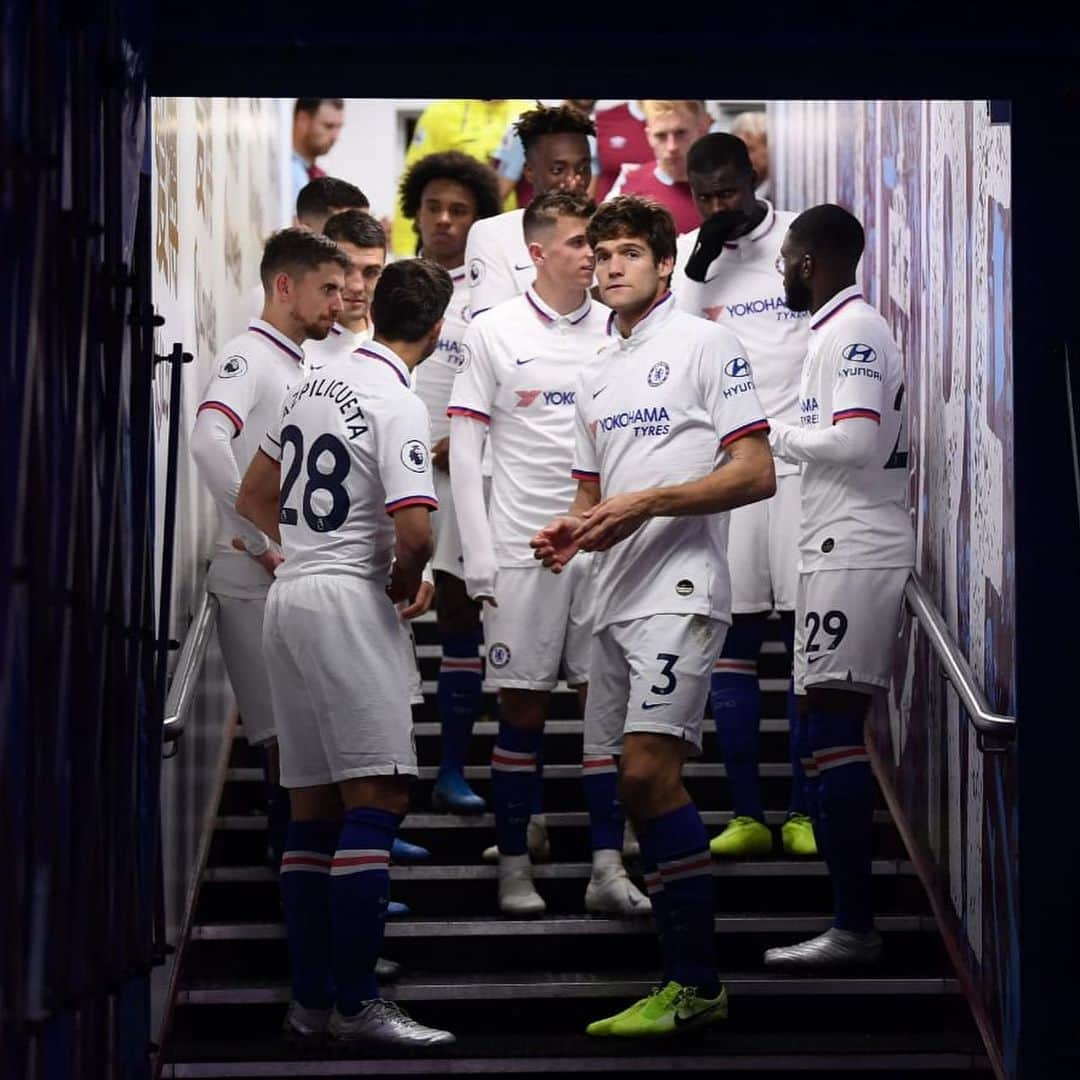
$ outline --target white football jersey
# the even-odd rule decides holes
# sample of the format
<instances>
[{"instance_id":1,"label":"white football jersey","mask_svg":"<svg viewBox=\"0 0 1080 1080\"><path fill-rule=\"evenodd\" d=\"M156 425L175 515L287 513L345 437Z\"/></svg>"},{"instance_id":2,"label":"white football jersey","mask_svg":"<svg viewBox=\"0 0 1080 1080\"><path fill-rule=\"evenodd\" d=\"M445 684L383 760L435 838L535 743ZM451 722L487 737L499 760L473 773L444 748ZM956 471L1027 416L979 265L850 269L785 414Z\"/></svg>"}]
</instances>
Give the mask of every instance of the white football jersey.
<instances>
[{"instance_id":1,"label":"white football jersey","mask_svg":"<svg viewBox=\"0 0 1080 1080\"><path fill-rule=\"evenodd\" d=\"M235 431L231 445L241 479L258 448L263 434L277 419L286 392L308 374L303 350L273 326L260 319L253 319L248 328L226 343L215 359L213 372L196 411L215 410L230 419ZM227 594L245 595L247 585L266 592L266 571L248 555L233 548L231 531L226 523L221 523L216 534L214 549L214 588ZM241 593L225 592L231 584L240 587Z\"/></svg>"},{"instance_id":2,"label":"white football jersey","mask_svg":"<svg viewBox=\"0 0 1080 1080\"><path fill-rule=\"evenodd\" d=\"M732 329L742 343L752 366L755 388L768 417L792 424L799 424L799 390L803 360L806 354L809 324L808 313L793 313L785 303L779 250L788 227L797 215L777 210L767 203L767 214L751 233L725 244L722 254L710 265L703 284L686 277L685 266L697 242L699 229L679 237L672 287L679 309ZM777 475L799 472L799 466L776 460Z\"/></svg>"},{"instance_id":3,"label":"white football jersey","mask_svg":"<svg viewBox=\"0 0 1080 1080\"><path fill-rule=\"evenodd\" d=\"M355 332L338 323L334 324L326 338L321 340L309 339L305 340L303 349L310 373L320 370L332 361L348 357L357 348L371 339L373 331L369 322L368 328L359 332Z\"/></svg>"},{"instance_id":4,"label":"white football jersey","mask_svg":"<svg viewBox=\"0 0 1080 1080\"><path fill-rule=\"evenodd\" d=\"M574 476L599 481L602 498L652 487L674 485L705 476L726 459L725 448L743 436L769 430L741 344L731 331L676 310L672 293L666 293L624 340L612 323L610 344L584 369L576 398L576 444ZM709 515L654 518L608 551L595 553L596 595L595 630L614 623L661 614L701 614L730 622L730 582L727 564L727 512Z\"/></svg>"},{"instance_id":5,"label":"white football jersey","mask_svg":"<svg viewBox=\"0 0 1080 1080\"><path fill-rule=\"evenodd\" d=\"M801 383L801 421L803 430L818 430L857 416L873 420L879 424L877 451L872 461L861 469L811 462L804 463L801 485L802 518L800 544L801 570L909 566L914 564L914 531L906 505L908 482L908 444L903 363L886 321L862 297L858 285L843 290L815 313L810 322L810 340Z\"/></svg>"},{"instance_id":6,"label":"white football jersey","mask_svg":"<svg viewBox=\"0 0 1080 1080\"><path fill-rule=\"evenodd\" d=\"M523 229L524 207L492 217L476 221L469 230L465 256L465 263L470 295L469 306L472 317L524 292L535 280L536 270L528 251Z\"/></svg>"},{"instance_id":7,"label":"white football jersey","mask_svg":"<svg viewBox=\"0 0 1080 1080\"><path fill-rule=\"evenodd\" d=\"M448 414L473 418L488 424L492 466L489 521L498 566L538 566L528 540L554 517L567 512L577 488L570 474L574 456L574 411L576 383L582 368L605 343L609 309L586 296L581 307L567 315L558 315L530 287L524 295L504 302L471 323L463 342L464 359L452 391Z\"/></svg>"},{"instance_id":8,"label":"white football jersey","mask_svg":"<svg viewBox=\"0 0 1080 1080\"><path fill-rule=\"evenodd\" d=\"M382 580L390 573L394 540L393 512L413 505L437 510L430 463L427 411L410 388L408 368L394 352L377 342L369 342L347 358L333 361L320 371L310 375L287 395L276 424L263 436L262 449L281 464L280 525L285 562L276 570L278 579L335 572Z\"/></svg>"},{"instance_id":9,"label":"white football jersey","mask_svg":"<svg viewBox=\"0 0 1080 1080\"><path fill-rule=\"evenodd\" d=\"M414 390L427 407L433 443L449 435L449 423L446 412L455 376L461 365L461 345L467 325L470 299L465 267L451 272L454 291L444 317L443 326L436 350L413 369Z\"/></svg>"}]
</instances>

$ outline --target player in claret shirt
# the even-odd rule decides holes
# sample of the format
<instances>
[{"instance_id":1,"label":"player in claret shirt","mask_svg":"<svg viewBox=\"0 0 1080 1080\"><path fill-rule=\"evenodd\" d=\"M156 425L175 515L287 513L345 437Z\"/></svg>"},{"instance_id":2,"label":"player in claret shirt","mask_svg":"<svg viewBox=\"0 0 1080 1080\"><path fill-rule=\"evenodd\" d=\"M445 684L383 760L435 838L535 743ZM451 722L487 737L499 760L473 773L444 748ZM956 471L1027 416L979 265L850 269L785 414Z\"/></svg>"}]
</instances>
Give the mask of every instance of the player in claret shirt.
<instances>
[{"instance_id":1,"label":"player in claret shirt","mask_svg":"<svg viewBox=\"0 0 1080 1080\"><path fill-rule=\"evenodd\" d=\"M807 942L766 951L767 965L807 967L876 962L883 944L874 927L871 893L872 828L876 791L864 739L864 720L871 697L889 686L904 587L914 562L914 533L907 505L908 459L903 362L887 323L862 296L855 276L864 245L863 227L848 211L828 203L805 211L790 224L781 249L787 305L793 311L810 311L809 340L800 389L801 425L777 422L769 439L778 458L802 464L800 566L796 614L795 689L808 720L809 742L819 778L818 814L815 824L834 886L834 927Z\"/></svg>"},{"instance_id":2,"label":"player in claret shirt","mask_svg":"<svg viewBox=\"0 0 1080 1080\"><path fill-rule=\"evenodd\" d=\"M590 298L594 262L585 231L595 204L581 194L550 192L535 199L523 216L537 281L525 294L502 303L472 322L464 338L465 361L451 393L451 478L462 541L466 586L473 599L488 601L485 618L489 682L499 689L502 722L492 755L492 785L499 859L499 906L506 915L535 915L545 911L545 902L533 886L526 831L540 781L537 770L549 695L558 683L560 664L584 700L591 642L592 591L588 560L582 559L556 583L533 560L530 541L537 529L568 503L573 491L575 388L580 371L605 341L609 310ZM648 901L628 879L622 863L623 821L617 800L615 762L610 753L586 754L582 765L590 818L594 868L584 897L587 911L627 915L648 914ZM484 512L480 458L485 430L490 440L493 470L489 515Z\"/></svg>"},{"instance_id":3,"label":"player in claret shirt","mask_svg":"<svg viewBox=\"0 0 1080 1080\"><path fill-rule=\"evenodd\" d=\"M579 551L593 551L596 599L589 696L585 714L585 753L618 757L622 800L637 829L654 914L660 933L664 971L658 991L618 1014L588 1025L589 1034L652 1038L706 1025L727 1017L727 996L716 972L712 865L704 824L681 779L684 759L700 752L702 724L710 677L730 621L730 586L726 558L728 510L772 495L776 486L765 418L739 341L729 330L676 310L668 285L676 254L675 226L669 211L648 199L620 196L601 207L588 226L601 295L614 311L610 323L611 343L584 370L576 392L576 495L568 514L548 524L532 539L537 558L564 574Z\"/></svg>"}]
</instances>

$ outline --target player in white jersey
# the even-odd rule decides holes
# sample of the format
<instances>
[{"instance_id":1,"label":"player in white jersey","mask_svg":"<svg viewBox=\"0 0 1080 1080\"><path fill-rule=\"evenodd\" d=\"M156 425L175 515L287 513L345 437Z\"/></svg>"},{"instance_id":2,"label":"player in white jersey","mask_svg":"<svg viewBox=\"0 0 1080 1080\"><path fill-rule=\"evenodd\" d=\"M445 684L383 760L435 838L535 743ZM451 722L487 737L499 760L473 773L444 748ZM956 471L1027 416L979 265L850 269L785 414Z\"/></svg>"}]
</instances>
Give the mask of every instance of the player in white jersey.
<instances>
[{"instance_id":1,"label":"player in white jersey","mask_svg":"<svg viewBox=\"0 0 1080 1080\"><path fill-rule=\"evenodd\" d=\"M588 136L595 136L595 125L589 117L568 105L553 108L541 107L523 114L514 126L525 152L525 177L533 186L536 196L555 190L586 193L591 181L591 155ZM523 232L524 208L519 208L476 224L470 231L465 254L470 296L470 309L473 317L503 301L523 293L534 279L536 273Z\"/></svg>"},{"instance_id":2,"label":"player in white jersey","mask_svg":"<svg viewBox=\"0 0 1080 1080\"><path fill-rule=\"evenodd\" d=\"M524 214L524 226L537 281L524 295L501 303L471 323L463 343L465 361L455 381L448 411L451 418L451 476L462 539L466 587L471 597L489 602L485 614L489 682L499 689L501 721L492 756L492 786L499 857L499 905L506 914L535 915L546 909L533 884L526 829L541 778L537 770L550 691L557 685L561 665L584 705L591 631L591 580L586 559L554 583L535 563L529 541L538 529L569 503L573 493L574 412L575 388L580 371L605 341L609 310L590 298L594 260L584 233L595 206L586 195L555 191L536 197ZM623 823L617 799L615 761L609 754L587 756L582 765L593 840L593 870L585 897L587 911L629 914L648 913L648 900L630 883L622 864ZM485 431L491 443L493 470L489 513L485 515L480 459Z\"/></svg>"},{"instance_id":3,"label":"player in white jersey","mask_svg":"<svg viewBox=\"0 0 1080 1080\"><path fill-rule=\"evenodd\" d=\"M771 496L776 483L766 436L768 425L737 338L728 330L676 310L668 286L677 250L672 214L651 200L623 195L601 206L588 228L602 298L613 308L610 343L584 371L576 392L576 494L568 514L542 529L533 540L536 556L558 573L570 571L577 551L593 551L597 599L585 721L585 752L618 756L622 799L637 828L654 915L660 932L664 969L661 989L621 1013L588 1026L591 1035L661 1036L708 1024L727 1016L726 990L718 983L715 960L715 899L707 834L681 778L684 759L700 751L702 723L710 676L730 620L730 585L725 557L728 509Z\"/></svg>"},{"instance_id":4,"label":"player in white jersey","mask_svg":"<svg viewBox=\"0 0 1080 1080\"><path fill-rule=\"evenodd\" d=\"M904 587L914 562L914 533L907 505L908 462L902 358L885 320L862 298L855 276L865 242L862 226L847 210L828 204L808 209L790 224L781 250L787 304L793 311L810 311L810 337L800 390L801 425L778 422L769 438L778 457L802 464L800 558L795 647L795 690L805 711L818 788L816 822L833 884L835 915L833 928L810 941L766 952L766 964L806 967L875 962L883 946L874 926L871 893L872 826L876 792L864 739L864 720L871 698L889 686Z\"/></svg>"},{"instance_id":5,"label":"player in white jersey","mask_svg":"<svg viewBox=\"0 0 1080 1080\"><path fill-rule=\"evenodd\" d=\"M770 420L798 423L799 380L806 348L808 319L805 312L792 312L784 303L779 249L793 215L755 197L756 178L745 143L733 135L712 132L692 144L687 159L689 184L703 222L700 228L679 238L677 266L672 286L679 309L731 328L743 343L759 398ZM774 837L765 823L758 776L758 747L761 710L758 664L769 612L778 611L789 656L793 653L794 619L798 566L799 466L776 461L777 493L770 499L731 512L727 553L732 581L732 622L711 683L712 710L733 801L734 818L710 844L711 853L723 856L762 855L772 851ZM809 753L793 692L788 691L788 712L792 785L788 816L781 829L782 846L788 854L813 855L816 851L803 768Z\"/></svg>"},{"instance_id":6,"label":"player in white jersey","mask_svg":"<svg viewBox=\"0 0 1080 1080\"><path fill-rule=\"evenodd\" d=\"M408 804L409 784L417 766L395 602L408 602L415 613L422 572L432 550L429 512L437 506L432 483L426 410L410 388L410 370L434 350L453 287L445 270L422 260L408 260L388 266L372 298L377 332L371 343L313 373L291 391L245 475L237 509L271 535L280 535L285 557L268 597L263 637L280 743L282 783L291 791L292 816L280 882L292 968L293 999L286 1018L286 1033L405 1046L433 1046L453 1041L453 1035L416 1024L394 1004L379 1000L375 969L388 902L390 848Z\"/></svg>"},{"instance_id":7,"label":"player in white jersey","mask_svg":"<svg viewBox=\"0 0 1080 1080\"><path fill-rule=\"evenodd\" d=\"M277 783L277 752L269 687L262 652L262 627L266 596L281 556L276 546L236 514L234 506L242 475L256 452L263 433L276 416L287 390L306 375L302 340L324 338L342 309L341 293L347 259L331 242L301 228L279 231L267 241L260 267L264 296L262 315L225 345L214 362L214 372L199 404L191 441L193 458L218 507L219 525L206 585L219 604L218 630L226 667L237 700L247 740L264 751L269 794L270 846L275 865L280 857L288 815L288 799Z\"/></svg>"},{"instance_id":8,"label":"player in white jersey","mask_svg":"<svg viewBox=\"0 0 1080 1080\"><path fill-rule=\"evenodd\" d=\"M415 372L415 390L428 409L432 435L432 459L439 510L433 513L435 598L441 654L437 691L443 755L431 798L433 808L458 813L480 813L487 807L484 799L473 791L463 776L473 725L482 701L481 625L479 605L468 597L463 580L463 562L449 476L449 423L446 412L454 379L461 363L461 345L468 319L469 290L464 266L466 239L475 222L498 215L500 204L494 171L467 155L453 151L420 157L404 174L400 186L402 213L413 221L419 236L421 254L449 271L455 288L435 353Z\"/></svg>"}]
</instances>

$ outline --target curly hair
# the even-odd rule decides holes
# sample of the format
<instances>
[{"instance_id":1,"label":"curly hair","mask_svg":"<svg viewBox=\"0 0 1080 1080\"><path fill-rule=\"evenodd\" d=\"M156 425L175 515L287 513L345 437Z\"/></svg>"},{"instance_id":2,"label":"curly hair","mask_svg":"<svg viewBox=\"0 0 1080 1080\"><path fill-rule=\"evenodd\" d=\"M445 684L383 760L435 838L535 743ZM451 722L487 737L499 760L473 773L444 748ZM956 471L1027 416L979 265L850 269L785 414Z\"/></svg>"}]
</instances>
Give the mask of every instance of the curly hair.
<instances>
[{"instance_id":1,"label":"curly hair","mask_svg":"<svg viewBox=\"0 0 1080 1080\"><path fill-rule=\"evenodd\" d=\"M399 190L404 216L415 219L419 212L423 191L428 184L435 180L450 180L460 184L472 192L476 202L477 220L494 216L501 210L496 174L491 168L457 150L430 154L416 161L405 173L400 181Z\"/></svg>"},{"instance_id":2,"label":"curly hair","mask_svg":"<svg viewBox=\"0 0 1080 1080\"><path fill-rule=\"evenodd\" d=\"M676 230L673 217L667 209L652 199L630 195L620 196L603 203L588 224L586 236L591 247L604 240L634 238L644 240L649 248L657 265L663 258L674 258L676 254Z\"/></svg>"},{"instance_id":3,"label":"curly hair","mask_svg":"<svg viewBox=\"0 0 1080 1080\"><path fill-rule=\"evenodd\" d=\"M595 121L577 109L566 104L555 107L540 106L522 114L513 126L526 154L539 138L547 135L562 134L579 134L583 136L596 135Z\"/></svg>"}]
</instances>

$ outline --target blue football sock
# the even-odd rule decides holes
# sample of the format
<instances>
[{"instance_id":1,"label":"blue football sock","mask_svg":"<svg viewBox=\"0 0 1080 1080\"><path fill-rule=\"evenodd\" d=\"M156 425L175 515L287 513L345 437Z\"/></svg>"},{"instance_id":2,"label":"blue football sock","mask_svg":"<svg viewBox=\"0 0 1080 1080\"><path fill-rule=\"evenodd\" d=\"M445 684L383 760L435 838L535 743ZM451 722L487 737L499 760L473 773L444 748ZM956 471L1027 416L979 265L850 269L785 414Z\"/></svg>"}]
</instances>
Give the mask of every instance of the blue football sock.
<instances>
[{"instance_id":1,"label":"blue football sock","mask_svg":"<svg viewBox=\"0 0 1080 1080\"><path fill-rule=\"evenodd\" d=\"M719 993L715 954L715 893L707 835L696 806L689 803L677 809L646 822L639 839L645 862L657 864L664 895L665 925L662 929L662 946L667 977L683 985L696 987L701 996L712 997Z\"/></svg>"},{"instance_id":2,"label":"blue football sock","mask_svg":"<svg viewBox=\"0 0 1080 1080\"><path fill-rule=\"evenodd\" d=\"M761 703L757 664L765 629L764 616L756 615L735 615L711 679L711 703L721 754L730 783L734 815L764 820L758 774L758 749Z\"/></svg>"},{"instance_id":3,"label":"blue football sock","mask_svg":"<svg viewBox=\"0 0 1080 1080\"><path fill-rule=\"evenodd\" d=\"M503 721L491 756L492 796L495 814L497 846L502 855L521 855L527 851L527 824L535 802L535 788L539 787L537 761L544 731L513 728Z\"/></svg>"},{"instance_id":4,"label":"blue football sock","mask_svg":"<svg viewBox=\"0 0 1080 1080\"><path fill-rule=\"evenodd\" d=\"M874 781L865 744L862 713L831 713L815 710L809 716L809 738L820 779L819 819L824 823L826 840L824 854L833 885L836 927L863 933L873 927L871 862L873 839Z\"/></svg>"},{"instance_id":5,"label":"blue football sock","mask_svg":"<svg viewBox=\"0 0 1080 1080\"><path fill-rule=\"evenodd\" d=\"M285 914L293 999L309 1009L329 1009L333 1004L334 992L331 968L330 875L333 854L336 849L340 826L336 821L314 820L289 823L287 830L287 841L280 868L280 891Z\"/></svg>"},{"instance_id":6,"label":"blue football sock","mask_svg":"<svg viewBox=\"0 0 1080 1080\"><path fill-rule=\"evenodd\" d=\"M442 739L441 769L461 772L466 762L474 722L480 707L483 665L479 653L480 633L440 633L442 656L438 677L437 699Z\"/></svg>"},{"instance_id":7,"label":"blue football sock","mask_svg":"<svg viewBox=\"0 0 1080 1080\"><path fill-rule=\"evenodd\" d=\"M369 806L346 810L331 868L330 897L334 978L337 988L337 1008L343 1016L355 1016L364 1002L379 997L374 968L381 948L390 890L389 863L390 849L401 818L396 814Z\"/></svg>"},{"instance_id":8,"label":"blue football sock","mask_svg":"<svg viewBox=\"0 0 1080 1080\"><path fill-rule=\"evenodd\" d=\"M660 985L664 985L672 978L668 968L666 933L668 910L666 896L657 864L648 857L644 844L641 851L641 860L646 888L652 907L652 912L658 935L660 946L662 969Z\"/></svg>"},{"instance_id":9,"label":"blue football sock","mask_svg":"<svg viewBox=\"0 0 1080 1080\"><path fill-rule=\"evenodd\" d=\"M621 852L623 844L624 816L618 794L618 767L614 756L584 755L582 764L583 782L586 803L589 813L592 850L613 849Z\"/></svg>"}]
</instances>

